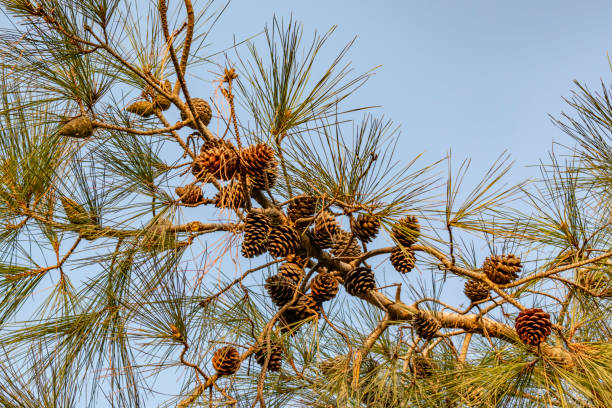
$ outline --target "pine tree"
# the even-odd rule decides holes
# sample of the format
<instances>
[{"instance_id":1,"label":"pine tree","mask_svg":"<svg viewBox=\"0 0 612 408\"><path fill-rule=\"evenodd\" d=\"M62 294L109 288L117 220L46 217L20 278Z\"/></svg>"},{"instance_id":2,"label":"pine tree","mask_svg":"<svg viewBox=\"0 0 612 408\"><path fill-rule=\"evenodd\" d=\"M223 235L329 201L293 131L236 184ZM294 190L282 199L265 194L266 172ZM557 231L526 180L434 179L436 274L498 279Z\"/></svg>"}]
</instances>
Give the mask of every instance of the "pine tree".
<instances>
[{"instance_id":1,"label":"pine tree","mask_svg":"<svg viewBox=\"0 0 612 408\"><path fill-rule=\"evenodd\" d=\"M577 143L564 151L563 163L552 152L537 181L508 186L503 181L511 166L507 153L500 156L473 189L466 185L467 160L457 167L449 155L434 164L419 164L416 159L399 168L395 147L399 132L392 122L349 104L351 96L372 74L355 75L345 60L351 43L327 66L318 56L334 29L308 40L299 23L275 20L265 29L262 42L235 45L236 61L202 46L217 17L212 7L187 0L170 5L162 0L143 12L127 1L0 0L15 25L0 36L2 93L0 122L0 405L8 407L158 406L323 407L608 407L612 397L612 355L610 313L612 290L612 106L606 84L596 93L579 83L557 125ZM171 393L150 394L160 382L175 387ZM211 89L203 89L200 75L211 72ZM444 298L451 290L459 294L457 302ZM438 179L438 167L445 166L446 180Z\"/></svg>"}]
</instances>

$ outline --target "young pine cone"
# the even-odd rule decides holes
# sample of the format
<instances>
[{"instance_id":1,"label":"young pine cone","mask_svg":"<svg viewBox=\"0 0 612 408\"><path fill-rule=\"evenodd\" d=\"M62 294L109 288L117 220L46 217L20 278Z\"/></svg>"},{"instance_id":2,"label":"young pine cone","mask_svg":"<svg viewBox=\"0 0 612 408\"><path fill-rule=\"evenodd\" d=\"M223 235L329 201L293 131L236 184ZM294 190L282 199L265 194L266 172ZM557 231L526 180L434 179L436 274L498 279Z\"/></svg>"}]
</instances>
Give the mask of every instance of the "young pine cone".
<instances>
[{"instance_id":1,"label":"young pine cone","mask_svg":"<svg viewBox=\"0 0 612 408\"><path fill-rule=\"evenodd\" d=\"M238 164L238 156L233 150L225 146L220 147L215 147L204 151L192 162L192 174L199 180L206 181L209 175L222 180L231 180L237 174Z\"/></svg>"},{"instance_id":2,"label":"young pine cone","mask_svg":"<svg viewBox=\"0 0 612 408\"><path fill-rule=\"evenodd\" d=\"M372 241L378 233L380 228L380 220L376 217L371 214L362 214L351 220L351 229L355 236L365 243Z\"/></svg>"},{"instance_id":3,"label":"young pine cone","mask_svg":"<svg viewBox=\"0 0 612 408\"><path fill-rule=\"evenodd\" d=\"M303 267L299 264L295 262L285 262L280 265L279 269L278 274L289 279L297 285L304 276L304 271Z\"/></svg>"},{"instance_id":4,"label":"young pine cone","mask_svg":"<svg viewBox=\"0 0 612 408\"><path fill-rule=\"evenodd\" d=\"M249 146L240 152L240 162L246 172L249 176L254 177L261 173L275 162L274 158L275 154L274 150L268 145L264 143L261 143Z\"/></svg>"},{"instance_id":5,"label":"young pine cone","mask_svg":"<svg viewBox=\"0 0 612 408\"><path fill-rule=\"evenodd\" d=\"M140 100L142 101L137 101L129 105L125 109L126 111L137 115L146 118L150 116L154 113L155 109L154 104L148 101Z\"/></svg>"},{"instance_id":6,"label":"young pine cone","mask_svg":"<svg viewBox=\"0 0 612 408\"><path fill-rule=\"evenodd\" d=\"M241 364L240 355L234 347L230 346L225 346L215 351L212 361L213 367L216 371L219 376L223 376L235 374L238 370Z\"/></svg>"},{"instance_id":7,"label":"young pine cone","mask_svg":"<svg viewBox=\"0 0 612 408\"><path fill-rule=\"evenodd\" d=\"M91 224L98 225L99 221L98 217L85 209L82 205L71 199L62 195L60 199L68 220L73 224Z\"/></svg>"},{"instance_id":8,"label":"young pine cone","mask_svg":"<svg viewBox=\"0 0 612 408\"><path fill-rule=\"evenodd\" d=\"M287 256L294 253L300 247L301 241L298 232L290 226L281 224L273 227L268 239L268 246L267 244L268 251L272 257L278 258Z\"/></svg>"},{"instance_id":9,"label":"young pine cone","mask_svg":"<svg viewBox=\"0 0 612 408\"><path fill-rule=\"evenodd\" d=\"M268 239L271 227L268 217L263 214L253 212L249 212L246 218L244 226L244 236L241 251L242 255L247 258L251 258L262 254L266 252Z\"/></svg>"},{"instance_id":10,"label":"young pine cone","mask_svg":"<svg viewBox=\"0 0 612 408\"><path fill-rule=\"evenodd\" d=\"M374 274L370 268L362 267L358 267L348 272L345 279L344 285L346 290L350 295L359 297L367 294L376 287Z\"/></svg>"},{"instance_id":11,"label":"young pine cone","mask_svg":"<svg viewBox=\"0 0 612 408\"><path fill-rule=\"evenodd\" d=\"M163 111L169 109L171 105L171 101L167 98L161 94L156 92L152 88L149 93L152 97L155 107ZM172 86L169 80L164 81L166 82L160 83L160 87L167 93L172 93Z\"/></svg>"},{"instance_id":12,"label":"young pine cone","mask_svg":"<svg viewBox=\"0 0 612 408\"><path fill-rule=\"evenodd\" d=\"M197 118L206 126L210 123L212 116L212 112L210 106L206 100L199 98L192 98L191 100L194 107ZM197 129L197 126L192 120L187 126L193 129ZM181 111L181 120L184 121L188 119L188 117L185 113ZM189 106L185 103L185 107L189 112Z\"/></svg>"},{"instance_id":13,"label":"young pine cone","mask_svg":"<svg viewBox=\"0 0 612 408\"><path fill-rule=\"evenodd\" d=\"M190 184L183 187L178 187L174 190L179 197L181 202L185 204L196 204L203 200L203 193L201 187L194 184Z\"/></svg>"},{"instance_id":14,"label":"young pine cone","mask_svg":"<svg viewBox=\"0 0 612 408\"><path fill-rule=\"evenodd\" d=\"M414 268L416 260L414 252L410 247L402 248L398 246L394 248L390 255L390 261L393 267L398 271L402 273L408 273Z\"/></svg>"},{"instance_id":15,"label":"young pine cone","mask_svg":"<svg viewBox=\"0 0 612 408\"><path fill-rule=\"evenodd\" d=\"M318 273L313 279L311 285L311 295L316 302L320 303L334 298L338 292L339 288L339 284L337 279L332 275L328 273Z\"/></svg>"},{"instance_id":16,"label":"young pine cone","mask_svg":"<svg viewBox=\"0 0 612 408\"><path fill-rule=\"evenodd\" d=\"M411 363L412 367L412 371L416 378L424 378L431 377L435 370L435 368L430 359L425 357L421 353L416 353L412 355Z\"/></svg>"},{"instance_id":17,"label":"young pine cone","mask_svg":"<svg viewBox=\"0 0 612 408\"><path fill-rule=\"evenodd\" d=\"M403 246L408 247L414 244L417 240L420 235L420 226L418 220L415 216L406 216L398 221L392 228L392 236L397 242Z\"/></svg>"},{"instance_id":18,"label":"young pine cone","mask_svg":"<svg viewBox=\"0 0 612 408\"><path fill-rule=\"evenodd\" d=\"M289 204L287 211L287 215L291 221L295 222L300 219L312 217L316 209L316 199L313 197L305 194L301 194L293 198Z\"/></svg>"},{"instance_id":19,"label":"young pine cone","mask_svg":"<svg viewBox=\"0 0 612 408\"><path fill-rule=\"evenodd\" d=\"M520 259L512 254L499 256L495 255L486 258L483 265L483 271L492 282L499 284L507 284L518 278L518 272L520 272L522 267Z\"/></svg>"},{"instance_id":20,"label":"young pine cone","mask_svg":"<svg viewBox=\"0 0 612 408\"><path fill-rule=\"evenodd\" d=\"M476 302L484 300L489 297L489 287L482 282L474 280L469 280L465 282L464 289L464 294L469 298L471 302Z\"/></svg>"},{"instance_id":21,"label":"young pine cone","mask_svg":"<svg viewBox=\"0 0 612 408\"><path fill-rule=\"evenodd\" d=\"M270 371L276 372L280 371L282 363L282 350L280 346L276 344L270 344L270 357L268 363L267 370ZM254 353L254 356L257 362L261 366L263 366L266 360L268 353L268 346L264 343L258 345Z\"/></svg>"},{"instance_id":22,"label":"young pine cone","mask_svg":"<svg viewBox=\"0 0 612 408\"><path fill-rule=\"evenodd\" d=\"M430 339L434 337L434 336L441 327L441 323L439 320L425 312L420 311L413 317L413 326L415 330L417 335L425 339Z\"/></svg>"},{"instance_id":23,"label":"young pine cone","mask_svg":"<svg viewBox=\"0 0 612 408\"><path fill-rule=\"evenodd\" d=\"M520 312L515 321L515 328L520 339L525 343L532 346L537 346L541 343L544 342L551 332L551 328L550 315L539 308L532 308Z\"/></svg>"},{"instance_id":24,"label":"young pine cone","mask_svg":"<svg viewBox=\"0 0 612 408\"><path fill-rule=\"evenodd\" d=\"M94 129L93 124L90 118L85 115L81 115L66 121L63 125L59 130L59 135L76 138L86 138L90 137L93 133Z\"/></svg>"}]
</instances>

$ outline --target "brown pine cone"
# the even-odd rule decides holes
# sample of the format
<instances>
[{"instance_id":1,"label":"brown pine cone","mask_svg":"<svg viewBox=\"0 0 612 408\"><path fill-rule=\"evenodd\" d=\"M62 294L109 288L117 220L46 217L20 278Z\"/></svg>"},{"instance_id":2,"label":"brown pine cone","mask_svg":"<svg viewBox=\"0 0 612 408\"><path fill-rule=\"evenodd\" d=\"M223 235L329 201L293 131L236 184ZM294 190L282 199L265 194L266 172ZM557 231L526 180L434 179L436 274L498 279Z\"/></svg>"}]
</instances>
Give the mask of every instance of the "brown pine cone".
<instances>
[{"instance_id":1,"label":"brown pine cone","mask_svg":"<svg viewBox=\"0 0 612 408\"><path fill-rule=\"evenodd\" d=\"M270 357L268 363L267 370L271 371L276 372L280 371L282 363L282 349L279 345L275 344L270 344ZM257 362L260 366L264 366L268 352L268 346L265 343L257 345L254 354L254 356Z\"/></svg>"},{"instance_id":2,"label":"brown pine cone","mask_svg":"<svg viewBox=\"0 0 612 408\"><path fill-rule=\"evenodd\" d=\"M287 211L287 215L291 221L295 222L300 219L312 217L316 209L316 199L309 195L305 194L301 194L293 198L289 204Z\"/></svg>"},{"instance_id":3,"label":"brown pine cone","mask_svg":"<svg viewBox=\"0 0 612 408\"><path fill-rule=\"evenodd\" d=\"M178 187L174 190L179 197L181 202L185 204L196 204L203 200L203 193L201 187L194 184L190 184L183 187Z\"/></svg>"},{"instance_id":4,"label":"brown pine cone","mask_svg":"<svg viewBox=\"0 0 612 408\"><path fill-rule=\"evenodd\" d=\"M290 306L287 310L299 321L304 320L313 317L318 316L319 310L320 310L319 305L310 295L301 295L297 300L294 305Z\"/></svg>"},{"instance_id":5,"label":"brown pine cone","mask_svg":"<svg viewBox=\"0 0 612 408\"><path fill-rule=\"evenodd\" d=\"M267 144L263 143L257 143L259 144L249 146L240 152L240 162L247 174L253 177L261 173L266 169L270 167L275 160L274 158L275 154L274 150Z\"/></svg>"},{"instance_id":6,"label":"brown pine cone","mask_svg":"<svg viewBox=\"0 0 612 408\"><path fill-rule=\"evenodd\" d=\"M379 231L380 227L380 220L376 217L371 214L361 214L356 218L351 219L351 230L362 242L367 243L371 241L375 238Z\"/></svg>"},{"instance_id":7,"label":"brown pine cone","mask_svg":"<svg viewBox=\"0 0 612 408\"><path fill-rule=\"evenodd\" d=\"M273 275L267 278L264 286L273 303L279 307L283 306L293 299L294 293L297 288L296 284L288 278L277 274L278 275Z\"/></svg>"},{"instance_id":8,"label":"brown pine cone","mask_svg":"<svg viewBox=\"0 0 612 408\"><path fill-rule=\"evenodd\" d=\"M238 167L238 157L236 153L229 148L223 147L215 147L204 151L192 162L192 172L196 179L203 181L207 181L207 176L210 175L218 179L225 180L230 180L236 176Z\"/></svg>"},{"instance_id":9,"label":"brown pine cone","mask_svg":"<svg viewBox=\"0 0 612 408\"><path fill-rule=\"evenodd\" d=\"M473 280L467 280L464 285L464 293L472 302L476 302L484 300L489 297L489 287L484 283L479 281Z\"/></svg>"},{"instance_id":10,"label":"brown pine cone","mask_svg":"<svg viewBox=\"0 0 612 408\"><path fill-rule=\"evenodd\" d=\"M419 353L414 353L411 360L412 370L413 374L418 378L426 378L431 376L434 372L435 368L430 359L425 357Z\"/></svg>"},{"instance_id":11,"label":"brown pine cone","mask_svg":"<svg viewBox=\"0 0 612 408\"><path fill-rule=\"evenodd\" d=\"M342 230L333 237L333 243L331 247L331 253L335 256L340 258L353 259L358 257L362 255L362 251L358 242L352 235L352 234Z\"/></svg>"},{"instance_id":12,"label":"brown pine cone","mask_svg":"<svg viewBox=\"0 0 612 408\"><path fill-rule=\"evenodd\" d=\"M274 258L285 257L294 253L300 247L301 243L300 237L297 231L293 227L286 225L280 224L273 227L268 240L268 251Z\"/></svg>"},{"instance_id":13,"label":"brown pine cone","mask_svg":"<svg viewBox=\"0 0 612 408\"><path fill-rule=\"evenodd\" d=\"M240 355L238 351L234 347L230 346L225 346L215 351L212 361L213 367L216 371L219 376L223 376L235 374L238 370L241 364Z\"/></svg>"},{"instance_id":14,"label":"brown pine cone","mask_svg":"<svg viewBox=\"0 0 612 408\"><path fill-rule=\"evenodd\" d=\"M323 211L316 217L314 226L311 234L311 242L320 249L329 248L333 245L333 237L341 231L340 227L335 217L329 211Z\"/></svg>"},{"instance_id":15,"label":"brown pine cone","mask_svg":"<svg viewBox=\"0 0 612 408\"><path fill-rule=\"evenodd\" d=\"M520 312L515 321L515 328L520 339L525 343L532 346L536 346L545 341L547 337L551 334L551 328L550 315L539 308L531 308Z\"/></svg>"},{"instance_id":16,"label":"brown pine cone","mask_svg":"<svg viewBox=\"0 0 612 408\"><path fill-rule=\"evenodd\" d=\"M59 135L68 137L79 138L86 138L90 137L93 133L94 129L93 124L90 118L86 115L82 115L71 119L64 122L63 126L58 131Z\"/></svg>"},{"instance_id":17,"label":"brown pine cone","mask_svg":"<svg viewBox=\"0 0 612 408\"><path fill-rule=\"evenodd\" d=\"M170 100L161 94L154 91L153 102L154 105L161 110L164 111L170 108L171 104ZM160 87L167 93L172 93L172 86L169 80L164 81L166 82L160 83Z\"/></svg>"},{"instance_id":18,"label":"brown pine cone","mask_svg":"<svg viewBox=\"0 0 612 408\"><path fill-rule=\"evenodd\" d=\"M263 214L253 212L249 212L245 220L244 229L244 236L241 251L242 255L247 258L251 258L262 254L266 252L268 239L271 228L269 219Z\"/></svg>"},{"instance_id":19,"label":"brown pine cone","mask_svg":"<svg viewBox=\"0 0 612 408\"><path fill-rule=\"evenodd\" d=\"M521 270L522 266L520 259L512 254L499 256L495 255L486 258L482 267L483 271L491 281L497 284L507 284L518 278L518 274Z\"/></svg>"},{"instance_id":20,"label":"brown pine cone","mask_svg":"<svg viewBox=\"0 0 612 408\"><path fill-rule=\"evenodd\" d=\"M238 182L233 182L225 186L223 186L214 197L215 203L215 207L220 208L230 208L234 209L238 208L242 208L245 206L247 199L245 199L245 195L242 183Z\"/></svg>"},{"instance_id":21,"label":"brown pine cone","mask_svg":"<svg viewBox=\"0 0 612 408\"><path fill-rule=\"evenodd\" d=\"M415 266L416 258L413 250L409 247L402 248L398 246L394 248L390 255L390 261L393 267L398 271L402 273L407 273L411 271Z\"/></svg>"},{"instance_id":22,"label":"brown pine cone","mask_svg":"<svg viewBox=\"0 0 612 408\"><path fill-rule=\"evenodd\" d=\"M418 311L413 318L413 326L415 330L417 335L425 339L430 339L434 337L437 332L442 326L440 321L434 317L429 314L422 311Z\"/></svg>"},{"instance_id":23,"label":"brown pine cone","mask_svg":"<svg viewBox=\"0 0 612 408\"><path fill-rule=\"evenodd\" d=\"M278 274L285 277L289 279L296 284L298 284L304 275L304 271L303 267L299 264L295 262L284 262L279 268Z\"/></svg>"},{"instance_id":24,"label":"brown pine cone","mask_svg":"<svg viewBox=\"0 0 612 408\"><path fill-rule=\"evenodd\" d=\"M278 162L275 160L273 160L268 168L255 175L251 175L247 174L247 179L252 186L254 190L259 190L263 191L270 190L273 188L278 177Z\"/></svg>"},{"instance_id":25,"label":"brown pine cone","mask_svg":"<svg viewBox=\"0 0 612 408\"><path fill-rule=\"evenodd\" d=\"M314 300L318 303L333 299L338 292L339 288L339 283L337 279L332 275L328 273L318 273L313 279L311 283L311 294Z\"/></svg>"},{"instance_id":26,"label":"brown pine cone","mask_svg":"<svg viewBox=\"0 0 612 408\"><path fill-rule=\"evenodd\" d=\"M418 220L415 216L406 216L398 221L392 228L392 236L397 242L403 246L409 247L415 243L420 235L420 226Z\"/></svg>"},{"instance_id":27,"label":"brown pine cone","mask_svg":"<svg viewBox=\"0 0 612 408\"><path fill-rule=\"evenodd\" d=\"M204 154L203 153L214 148L224 149L228 149L235 152L235 147L229 140L223 139L211 139L206 140L203 144L200 149L200 154Z\"/></svg>"},{"instance_id":28,"label":"brown pine cone","mask_svg":"<svg viewBox=\"0 0 612 408\"><path fill-rule=\"evenodd\" d=\"M212 116L212 111L208 102L203 99L199 98L192 98L191 100L195 110L196 115L201 122L206 126L208 126L211 120ZM184 121L188 119L188 115L181 111L181 120ZM192 120L187 126L193 129L197 129L196 125ZM189 106L185 103L185 109L190 112Z\"/></svg>"},{"instance_id":29,"label":"brown pine cone","mask_svg":"<svg viewBox=\"0 0 612 408\"><path fill-rule=\"evenodd\" d=\"M344 285L346 290L350 295L359 297L365 295L376 287L374 274L370 268L362 267L358 267L348 272L345 279Z\"/></svg>"}]
</instances>

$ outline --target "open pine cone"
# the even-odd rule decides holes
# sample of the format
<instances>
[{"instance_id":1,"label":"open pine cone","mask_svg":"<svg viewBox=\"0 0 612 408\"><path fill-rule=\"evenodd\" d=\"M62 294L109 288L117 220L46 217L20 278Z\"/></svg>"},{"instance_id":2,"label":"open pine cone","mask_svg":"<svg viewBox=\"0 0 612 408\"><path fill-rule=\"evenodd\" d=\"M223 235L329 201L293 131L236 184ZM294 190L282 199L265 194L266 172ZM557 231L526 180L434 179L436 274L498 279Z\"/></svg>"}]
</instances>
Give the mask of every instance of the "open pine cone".
<instances>
[{"instance_id":1,"label":"open pine cone","mask_svg":"<svg viewBox=\"0 0 612 408\"><path fill-rule=\"evenodd\" d=\"M507 284L518 278L518 272L520 272L522 267L520 259L512 254L499 256L495 255L486 258L482 267L483 271L491 281L497 284Z\"/></svg>"},{"instance_id":2,"label":"open pine cone","mask_svg":"<svg viewBox=\"0 0 612 408\"><path fill-rule=\"evenodd\" d=\"M398 271L402 273L407 273L411 271L415 266L416 258L414 252L410 247L402 248L398 246L393 249L390 255L390 261L393 267Z\"/></svg>"},{"instance_id":3,"label":"open pine cone","mask_svg":"<svg viewBox=\"0 0 612 408\"><path fill-rule=\"evenodd\" d=\"M420 235L420 226L418 220L415 216L406 216L398 221L392 228L392 236L397 242L403 246L409 247L415 243Z\"/></svg>"},{"instance_id":4,"label":"open pine cone","mask_svg":"<svg viewBox=\"0 0 612 408\"><path fill-rule=\"evenodd\" d=\"M174 190L179 197L181 202L185 204L190 204L190 205L199 203L203 198L203 193L201 187L194 184L190 184L183 187L178 187Z\"/></svg>"},{"instance_id":5,"label":"open pine cone","mask_svg":"<svg viewBox=\"0 0 612 408\"><path fill-rule=\"evenodd\" d=\"M315 301L319 303L325 301L330 300L334 298L338 292L339 288L339 284L337 279L332 275L328 273L318 273L313 279L311 283L311 294Z\"/></svg>"},{"instance_id":6,"label":"open pine cone","mask_svg":"<svg viewBox=\"0 0 612 408\"><path fill-rule=\"evenodd\" d=\"M358 267L348 272L345 279L344 285L346 290L350 295L359 297L365 295L376 287L374 274L370 268L362 267Z\"/></svg>"},{"instance_id":7,"label":"open pine cone","mask_svg":"<svg viewBox=\"0 0 612 408\"><path fill-rule=\"evenodd\" d=\"M297 231L293 227L286 225L280 224L273 227L268 239L268 243L267 248L270 255L276 258L289 256L289 254L293 254L299 247L301 243L300 237Z\"/></svg>"},{"instance_id":8,"label":"open pine cone","mask_svg":"<svg viewBox=\"0 0 612 408\"><path fill-rule=\"evenodd\" d=\"M293 281L286 277L276 274L267 278L264 286L268 293L273 303L279 307L283 306L293 299L294 293L297 287Z\"/></svg>"},{"instance_id":9,"label":"open pine cone","mask_svg":"<svg viewBox=\"0 0 612 408\"><path fill-rule=\"evenodd\" d=\"M362 252L359 244L357 240L353 237L351 233L342 230L338 230L340 231L333 237L333 242L331 248L331 252L334 256L342 258L356 258L361 256Z\"/></svg>"},{"instance_id":10,"label":"open pine cone","mask_svg":"<svg viewBox=\"0 0 612 408\"><path fill-rule=\"evenodd\" d=\"M275 372L280 371L282 363L282 350L280 346L276 344L270 344L270 357L268 363L267 370ZM268 349L267 344L263 343L256 346L254 356L257 362L261 366L263 366L266 360L268 353Z\"/></svg>"},{"instance_id":11,"label":"open pine cone","mask_svg":"<svg viewBox=\"0 0 612 408\"><path fill-rule=\"evenodd\" d=\"M290 262L285 262L280 265L278 273L281 276L283 276L289 279L296 284L300 282L300 281L304 275L304 270L302 266L296 262Z\"/></svg>"},{"instance_id":12,"label":"open pine cone","mask_svg":"<svg viewBox=\"0 0 612 408\"><path fill-rule=\"evenodd\" d=\"M266 252L268 238L271 228L269 219L263 214L253 212L249 212L246 218L244 226L244 236L241 251L242 255L247 258L251 258L262 254Z\"/></svg>"},{"instance_id":13,"label":"open pine cone","mask_svg":"<svg viewBox=\"0 0 612 408\"><path fill-rule=\"evenodd\" d=\"M367 243L373 240L376 236L380 228L380 220L376 217L371 214L361 214L356 218L351 220L351 229L355 236L359 238L362 242Z\"/></svg>"},{"instance_id":14,"label":"open pine cone","mask_svg":"<svg viewBox=\"0 0 612 408\"><path fill-rule=\"evenodd\" d=\"M214 197L215 203L215 207L220 208L233 208L231 209L241 208L245 206L247 199L245 198L245 194L242 183L238 182L234 182L222 187Z\"/></svg>"},{"instance_id":15,"label":"open pine cone","mask_svg":"<svg viewBox=\"0 0 612 408\"><path fill-rule=\"evenodd\" d=\"M238 370L241 364L240 355L234 347L230 346L225 346L215 351L212 361L213 367L216 371L219 376L223 376L235 374Z\"/></svg>"},{"instance_id":16,"label":"open pine cone","mask_svg":"<svg viewBox=\"0 0 612 408\"><path fill-rule=\"evenodd\" d=\"M541 343L544 342L551 332L551 328L550 315L539 308L532 308L520 312L515 321L515 328L520 339L525 343L532 346L537 346Z\"/></svg>"},{"instance_id":17,"label":"open pine cone","mask_svg":"<svg viewBox=\"0 0 612 408\"><path fill-rule=\"evenodd\" d=\"M199 180L206 181L208 174L220 180L230 180L235 177L238 167L238 156L232 149L226 146L215 147L202 151L198 157L193 161L192 168L193 175Z\"/></svg>"},{"instance_id":18,"label":"open pine cone","mask_svg":"<svg viewBox=\"0 0 612 408\"><path fill-rule=\"evenodd\" d=\"M469 298L471 302L476 302L484 300L488 298L489 294L489 287L482 282L474 280L467 280L464 285L464 294Z\"/></svg>"},{"instance_id":19,"label":"open pine cone","mask_svg":"<svg viewBox=\"0 0 612 408\"><path fill-rule=\"evenodd\" d=\"M434 337L434 336L441 327L441 322L437 319L429 314L422 311L420 311L413 317L413 326L415 330L417 335L425 339L430 339Z\"/></svg>"},{"instance_id":20,"label":"open pine cone","mask_svg":"<svg viewBox=\"0 0 612 408\"><path fill-rule=\"evenodd\" d=\"M265 191L270 190L273 188L278 177L278 162L275 160L273 160L268 167L259 173L252 175L247 174L247 180L252 186L253 190L258 190Z\"/></svg>"},{"instance_id":21,"label":"open pine cone","mask_svg":"<svg viewBox=\"0 0 612 408\"><path fill-rule=\"evenodd\" d=\"M275 162L274 158L275 154L274 150L267 144L263 143L249 146L240 152L240 162L247 174L252 177L256 176L268 168L269 168L272 163Z\"/></svg>"},{"instance_id":22,"label":"open pine cone","mask_svg":"<svg viewBox=\"0 0 612 408\"><path fill-rule=\"evenodd\" d=\"M302 194L297 196L292 199L288 206L287 215L291 221L295 222L300 219L312 217L316 209L316 200L314 197L304 194Z\"/></svg>"},{"instance_id":23,"label":"open pine cone","mask_svg":"<svg viewBox=\"0 0 612 408\"><path fill-rule=\"evenodd\" d=\"M314 226L311 234L311 242L317 247L322 249L332 247L334 240L334 236L341 231L339 224L334 215L327 211L323 211L316 217Z\"/></svg>"}]
</instances>

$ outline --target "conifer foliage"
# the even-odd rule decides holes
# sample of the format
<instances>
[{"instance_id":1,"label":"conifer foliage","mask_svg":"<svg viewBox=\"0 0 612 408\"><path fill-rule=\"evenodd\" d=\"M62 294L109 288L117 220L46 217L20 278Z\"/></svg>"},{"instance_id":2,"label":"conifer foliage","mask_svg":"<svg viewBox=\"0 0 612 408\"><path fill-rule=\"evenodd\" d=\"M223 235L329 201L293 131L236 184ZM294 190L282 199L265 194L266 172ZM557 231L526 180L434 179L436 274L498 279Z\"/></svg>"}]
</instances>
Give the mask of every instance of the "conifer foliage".
<instances>
[{"instance_id":1,"label":"conifer foliage","mask_svg":"<svg viewBox=\"0 0 612 408\"><path fill-rule=\"evenodd\" d=\"M576 109L556 122L576 142L560 163L552 152L537 181L508 185L509 155L500 156L474 187L468 186L468 161L456 166L449 155L431 165L396 152L399 129L367 108L351 105L351 96L372 74L356 75L347 60L352 41L330 61L322 60L320 50L333 46L333 29L310 38L295 21L274 19L260 36L212 48L208 35L218 22L232 20L216 2L175 1L135 2L124 0L0 0L0 4L15 24L1 33L0 199L0 405L10 407L158 406L309 407L608 407L612 397L612 354L610 316L612 253L612 171L612 110L606 85L597 94L580 84L569 104Z\"/></svg>"}]
</instances>

